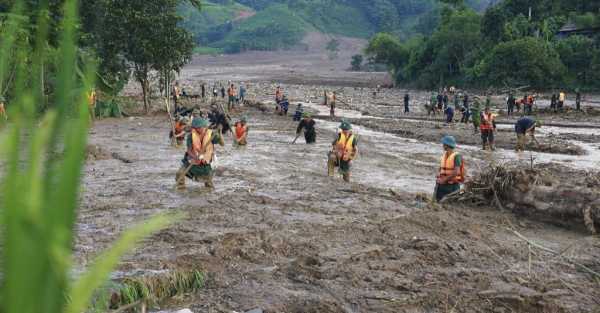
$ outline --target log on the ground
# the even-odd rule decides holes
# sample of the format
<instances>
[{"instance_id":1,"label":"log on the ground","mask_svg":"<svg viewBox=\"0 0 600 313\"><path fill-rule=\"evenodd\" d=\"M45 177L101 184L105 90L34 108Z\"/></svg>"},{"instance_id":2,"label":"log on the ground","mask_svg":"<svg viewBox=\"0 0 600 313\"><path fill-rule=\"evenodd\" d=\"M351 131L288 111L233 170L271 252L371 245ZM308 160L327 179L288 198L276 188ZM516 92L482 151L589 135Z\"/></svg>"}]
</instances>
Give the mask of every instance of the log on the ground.
<instances>
[{"instance_id":1,"label":"log on the ground","mask_svg":"<svg viewBox=\"0 0 600 313\"><path fill-rule=\"evenodd\" d=\"M467 183L465 195L460 197L464 200L472 199L479 201L483 199L489 204L508 208L526 213L536 213L560 220L567 218L582 221L590 232L596 234L600 226L600 173L575 172L550 166L531 167L500 165L482 173Z\"/></svg>"}]
</instances>

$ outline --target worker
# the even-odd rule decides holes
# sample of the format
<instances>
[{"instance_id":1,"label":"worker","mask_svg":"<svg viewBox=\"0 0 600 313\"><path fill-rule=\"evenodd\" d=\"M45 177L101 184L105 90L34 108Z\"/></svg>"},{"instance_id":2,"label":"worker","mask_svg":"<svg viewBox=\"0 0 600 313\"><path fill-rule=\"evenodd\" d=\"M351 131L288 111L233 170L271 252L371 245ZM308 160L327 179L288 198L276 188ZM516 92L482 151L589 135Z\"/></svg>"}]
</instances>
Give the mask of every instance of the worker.
<instances>
[{"instance_id":1,"label":"worker","mask_svg":"<svg viewBox=\"0 0 600 313\"><path fill-rule=\"evenodd\" d=\"M532 110L534 103L534 96L532 95L528 95L527 98L527 102L525 107L524 108L524 114L530 115L532 114Z\"/></svg>"},{"instance_id":2,"label":"worker","mask_svg":"<svg viewBox=\"0 0 600 313\"><path fill-rule=\"evenodd\" d=\"M177 111L179 105L179 101L181 96L181 91L178 80L176 81L172 88L172 92L171 92L174 104L174 111Z\"/></svg>"},{"instance_id":3,"label":"worker","mask_svg":"<svg viewBox=\"0 0 600 313\"><path fill-rule=\"evenodd\" d=\"M559 93L558 106L558 108L562 113L566 99L566 95L564 91L562 91Z\"/></svg>"},{"instance_id":4,"label":"worker","mask_svg":"<svg viewBox=\"0 0 600 313\"><path fill-rule=\"evenodd\" d=\"M204 100L206 96L206 87L205 83L202 83L201 86L201 98Z\"/></svg>"},{"instance_id":5,"label":"worker","mask_svg":"<svg viewBox=\"0 0 600 313\"><path fill-rule=\"evenodd\" d=\"M234 144L236 144L240 146L244 146L247 145L248 128L247 121L247 117L243 116L239 121L234 124L234 131L235 129L234 136Z\"/></svg>"},{"instance_id":6,"label":"worker","mask_svg":"<svg viewBox=\"0 0 600 313\"><path fill-rule=\"evenodd\" d=\"M92 88L88 93L87 97L88 103L88 107L90 119L93 121L95 118L95 110L97 102L97 94L95 88Z\"/></svg>"},{"instance_id":7,"label":"worker","mask_svg":"<svg viewBox=\"0 0 600 313\"><path fill-rule=\"evenodd\" d=\"M432 114L435 116L437 111L437 98L434 92L431 93L431 94L429 106L426 105L427 113L428 111L428 117L431 113Z\"/></svg>"},{"instance_id":8,"label":"worker","mask_svg":"<svg viewBox=\"0 0 600 313\"><path fill-rule=\"evenodd\" d=\"M174 126L174 129L170 131L169 136L169 138L173 141L175 141L176 146L178 146L182 145L185 139L187 122L187 118L181 116L177 116L176 119Z\"/></svg>"},{"instance_id":9,"label":"worker","mask_svg":"<svg viewBox=\"0 0 600 313\"><path fill-rule=\"evenodd\" d=\"M329 97L326 90L324 92L324 106L328 106Z\"/></svg>"},{"instance_id":10,"label":"worker","mask_svg":"<svg viewBox=\"0 0 600 313\"><path fill-rule=\"evenodd\" d=\"M234 108L235 103L236 99L236 90L234 86L234 84L231 84L227 90L228 98L228 102L227 107L228 111L232 111Z\"/></svg>"},{"instance_id":11,"label":"worker","mask_svg":"<svg viewBox=\"0 0 600 313\"><path fill-rule=\"evenodd\" d=\"M404 97L404 113L407 114L408 114L410 110L409 111L409 107L410 97L408 93L406 93Z\"/></svg>"},{"instance_id":12,"label":"worker","mask_svg":"<svg viewBox=\"0 0 600 313\"><path fill-rule=\"evenodd\" d=\"M557 104L558 98L556 94L554 92L551 97L550 106L551 110L552 109L555 113L557 109Z\"/></svg>"},{"instance_id":13,"label":"worker","mask_svg":"<svg viewBox=\"0 0 600 313\"><path fill-rule=\"evenodd\" d=\"M465 91L463 98L463 106L465 107L469 107L469 100L470 100L468 95Z\"/></svg>"},{"instance_id":14,"label":"worker","mask_svg":"<svg viewBox=\"0 0 600 313\"><path fill-rule=\"evenodd\" d=\"M293 121L301 121L302 117L303 119L303 114L304 110L303 109L302 103L299 103L296 108L295 113L293 119Z\"/></svg>"},{"instance_id":15,"label":"worker","mask_svg":"<svg viewBox=\"0 0 600 313\"><path fill-rule=\"evenodd\" d=\"M582 97L581 93L579 89L576 89L576 109L577 111L581 111L581 107Z\"/></svg>"},{"instance_id":16,"label":"worker","mask_svg":"<svg viewBox=\"0 0 600 313\"><path fill-rule=\"evenodd\" d=\"M446 116L446 124L450 124L453 123L454 113L455 112L452 106L446 106L446 108L444 112Z\"/></svg>"},{"instance_id":17,"label":"worker","mask_svg":"<svg viewBox=\"0 0 600 313\"><path fill-rule=\"evenodd\" d=\"M213 99L216 99L218 96L218 89L216 85L217 84L213 85L213 94L212 92Z\"/></svg>"},{"instance_id":18,"label":"worker","mask_svg":"<svg viewBox=\"0 0 600 313\"><path fill-rule=\"evenodd\" d=\"M289 108L289 102L287 98L288 97L284 95L282 99L279 103L280 109L280 115L282 115L287 116Z\"/></svg>"},{"instance_id":19,"label":"worker","mask_svg":"<svg viewBox=\"0 0 600 313\"><path fill-rule=\"evenodd\" d=\"M460 109L462 113L461 121L459 122L467 124L471 115L471 111L469 107L469 106L468 102L466 105L461 107ZM458 105L457 103L456 105Z\"/></svg>"},{"instance_id":20,"label":"worker","mask_svg":"<svg viewBox=\"0 0 600 313\"><path fill-rule=\"evenodd\" d=\"M540 144L535 137L535 131L536 127L541 127L541 122L537 121L531 117L521 117L515 124L515 132L517 136L517 142L515 150L518 152L523 151L527 143L527 134L530 134L533 141L538 145Z\"/></svg>"},{"instance_id":21,"label":"worker","mask_svg":"<svg viewBox=\"0 0 600 313\"><path fill-rule=\"evenodd\" d=\"M340 131L336 138L332 144L332 150L329 155L328 162L328 175L333 177L335 167L339 167L339 171L342 175L344 181L349 182L351 174L351 162L356 156L358 152L356 136L352 133L352 125L346 121L342 121L340 127Z\"/></svg>"},{"instance_id":22,"label":"worker","mask_svg":"<svg viewBox=\"0 0 600 313\"><path fill-rule=\"evenodd\" d=\"M316 141L316 136L317 136L315 128L316 122L312 118L310 112L304 112L302 117L303 117L298 126L296 132L296 139L300 136L304 129L304 137L307 144L314 144Z\"/></svg>"},{"instance_id":23,"label":"worker","mask_svg":"<svg viewBox=\"0 0 600 313\"><path fill-rule=\"evenodd\" d=\"M472 122L474 129L474 134L478 133L479 131L481 120L481 106L479 97L475 96L474 99L473 105L471 109L470 115L472 120Z\"/></svg>"},{"instance_id":24,"label":"worker","mask_svg":"<svg viewBox=\"0 0 600 313\"><path fill-rule=\"evenodd\" d=\"M6 121L8 118L8 116L6 112L5 101L4 97L0 96L0 118L4 119Z\"/></svg>"},{"instance_id":25,"label":"worker","mask_svg":"<svg viewBox=\"0 0 600 313\"><path fill-rule=\"evenodd\" d=\"M335 109L337 97L336 98L336 94L335 90L332 94L329 105L330 105L330 117L335 117Z\"/></svg>"},{"instance_id":26,"label":"worker","mask_svg":"<svg viewBox=\"0 0 600 313\"><path fill-rule=\"evenodd\" d=\"M494 114L490 112L490 107L486 107L484 111L481 115L481 122L480 126L482 142L482 150L486 150L489 145L490 150L495 150L494 143L494 132L496 128L495 118Z\"/></svg>"},{"instance_id":27,"label":"worker","mask_svg":"<svg viewBox=\"0 0 600 313\"><path fill-rule=\"evenodd\" d=\"M222 84L221 86L221 90L220 88L221 94L221 96L224 100L225 98L226 91L224 86Z\"/></svg>"},{"instance_id":28,"label":"worker","mask_svg":"<svg viewBox=\"0 0 600 313\"><path fill-rule=\"evenodd\" d=\"M486 99L485 106L487 107L491 107L491 96L487 91L486 94Z\"/></svg>"},{"instance_id":29,"label":"worker","mask_svg":"<svg viewBox=\"0 0 600 313\"><path fill-rule=\"evenodd\" d=\"M440 91L439 93L438 91L437 100L437 110L440 112L444 111L443 110L443 96Z\"/></svg>"},{"instance_id":30,"label":"worker","mask_svg":"<svg viewBox=\"0 0 600 313\"><path fill-rule=\"evenodd\" d=\"M441 158L439 170L436 181L435 192L434 191L435 200L439 202L445 197L456 192L460 191L460 184L464 183L466 174L465 171L464 161L461 155L455 152L456 146L456 140L451 136L446 136L442 138L444 153Z\"/></svg>"},{"instance_id":31,"label":"worker","mask_svg":"<svg viewBox=\"0 0 600 313\"><path fill-rule=\"evenodd\" d=\"M515 105L516 104L516 100L513 94L511 92L507 100L507 115L510 116L513 114Z\"/></svg>"},{"instance_id":32,"label":"worker","mask_svg":"<svg viewBox=\"0 0 600 313\"><path fill-rule=\"evenodd\" d=\"M239 89L239 103L240 101L241 105L244 105L245 98L246 92L246 88L244 84L245 83L241 83Z\"/></svg>"},{"instance_id":33,"label":"worker","mask_svg":"<svg viewBox=\"0 0 600 313\"><path fill-rule=\"evenodd\" d=\"M224 145L223 139L221 135L208 128L209 124L207 120L202 118L195 118L192 122L190 134L187 137L187 150L182 161L182 165L176 174L176 180L177 190L185 189L185 178L187 177L195 181L203 180L207 188L214 188L213 181L213 171L211 165L215 155L214 148L214 144Z\"/></svg>"},{"instance_id":34,"label":"worker","mask_svg":"<svg viewBox=\"0 0 600 313\"><path fill-rule=\"evenodd\" d=\"M226 134L232 131L230 124L230 119L223 111L222 113L214 103L211 107L211 111L209 112L207 117L210 122L210 128L219 130L221 135Z\"/></svg>"}]
</instances>

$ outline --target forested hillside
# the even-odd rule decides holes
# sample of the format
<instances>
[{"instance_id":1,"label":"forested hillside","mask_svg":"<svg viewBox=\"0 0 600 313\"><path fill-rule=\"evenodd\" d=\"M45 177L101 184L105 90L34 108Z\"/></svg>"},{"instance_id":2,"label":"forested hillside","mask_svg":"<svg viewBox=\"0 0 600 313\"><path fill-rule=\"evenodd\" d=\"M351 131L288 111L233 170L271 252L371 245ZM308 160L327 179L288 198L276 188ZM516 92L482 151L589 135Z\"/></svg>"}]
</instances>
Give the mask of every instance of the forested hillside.
<instances>
[{"instance_id":1,"label":"forested hillside","mask_svg":"<svg viewBox=\"0 0 600 313\"><path fill-rule=\"evenodd\" d=\"M299 42L307 31L317 31L334 35L368 38L378 32L387 32L404 39L409 38L416 34L429 34L439 21L440 6L437 0L240 0L236 1L222 0L203 1L203 10L199 12L187 6L180 7L180 12L185 17L183 26L196 35L197 42L202 51L214 51L235 52L247 50L271 50L290 47ZM478 11L485 9L491 0L469 0L467 5Z\"/></svg>"},{"instance_id":2,"label":"forested hillside","mask_svg":"<svg viewBox=\"0 0 600 313\"><path fill-rule=\"evenodd\" d=\"M530 86L536 88L600 88L600 2L583 0L504 0L480 14L458 1L449 1L440 12L441 20L430 37L419 36L406 40L394 34L380 33L372 38L367 51L372 59L387 64L397 83L415 85L419 87L434 87L446 85L466 85L482 87Z\"/></svg>"}]
</instances>

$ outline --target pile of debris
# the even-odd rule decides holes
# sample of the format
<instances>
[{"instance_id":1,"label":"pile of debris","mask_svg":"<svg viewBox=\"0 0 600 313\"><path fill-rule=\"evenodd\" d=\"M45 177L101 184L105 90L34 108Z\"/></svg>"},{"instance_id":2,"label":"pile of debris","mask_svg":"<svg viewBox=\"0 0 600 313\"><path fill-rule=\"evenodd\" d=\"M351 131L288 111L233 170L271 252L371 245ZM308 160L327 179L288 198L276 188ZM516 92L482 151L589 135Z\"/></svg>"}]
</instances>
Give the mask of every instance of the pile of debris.
<instances>
[{"instance_id":1,"label":"pile of debris","mask_svg":"<svg viewBox=\"0 0 600 313\"><path fill-rule=\"evenodd\" d=\"M465 193L452 197L449 201L458 199L481 205L494 205L502 210L506 208L531 215L542 213L544 217L550 217L560 220L569 219L582 220L589 231L595 235L600 224L600 173L596 172L577 171L552 164L543 164L536 167L513 164L501 164L485 170L466 184Z\"/></svg>"}]
</instances>

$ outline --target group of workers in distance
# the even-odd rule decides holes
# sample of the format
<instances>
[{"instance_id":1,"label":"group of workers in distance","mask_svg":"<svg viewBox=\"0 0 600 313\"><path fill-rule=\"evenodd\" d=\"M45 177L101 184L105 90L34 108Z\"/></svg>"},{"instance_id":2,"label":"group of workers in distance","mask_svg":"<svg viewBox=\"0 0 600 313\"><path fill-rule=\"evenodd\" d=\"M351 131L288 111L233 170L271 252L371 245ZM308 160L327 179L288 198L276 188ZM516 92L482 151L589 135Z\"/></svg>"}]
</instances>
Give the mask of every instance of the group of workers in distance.
<instances>
[{"instance_id":1,"label":"group of workers in distance","mask_svg":"<svg viewBox=\"0 0 600 313\"><path fill-rule=\"evenodd\" d=\"M205 115L200 112L194 112L191 116L178 118L171 133L172 138L180 145L185 143L186 151L176 175L177 189L184 189L186 178L196 181L204 181L206 188L214 188L212 164L215 158L215 145L224 145L224 134L232 132L234 145L245 146L248 142L248 129L247 118L243 117L230 128L228 121L228 117L213 104L209 114ZM444 151L440 161L434 194L434 199L439 201L448 196L459 192L460 186L466 179L465 161L461 154L456 151L457 145L455 138L451 136L444 136L441 141ZM343 120L327 154L327 168L328 176L334 176L336 167L341 175L344 181L349 182L351 177L351 165L358 153L358 137L353 133L351 123ZM473 122L477 131L481 133L483 148L494 150L494 133L496 129L495 115L491 112L489 103L477 118L473 117ZM315 144L317 139L316 122L309 112L304 112L302 104L298 104L293 120L299 122L296 131L296 136L293 143L303 134L306 144ZM542 125L532 117L525 116L518 119L515 125L515 131L517 135L516 151L523 151L527 142L527 136L530 135L533 141L538 144L534 134L536 127ZM280 112L284 110L280 104L285 98L279 86L276 91L276 101ZM476 103L479 104L479 97L474 97ZM408 93L404 104L408 104Z\"/></svg>"}]
</instances>

